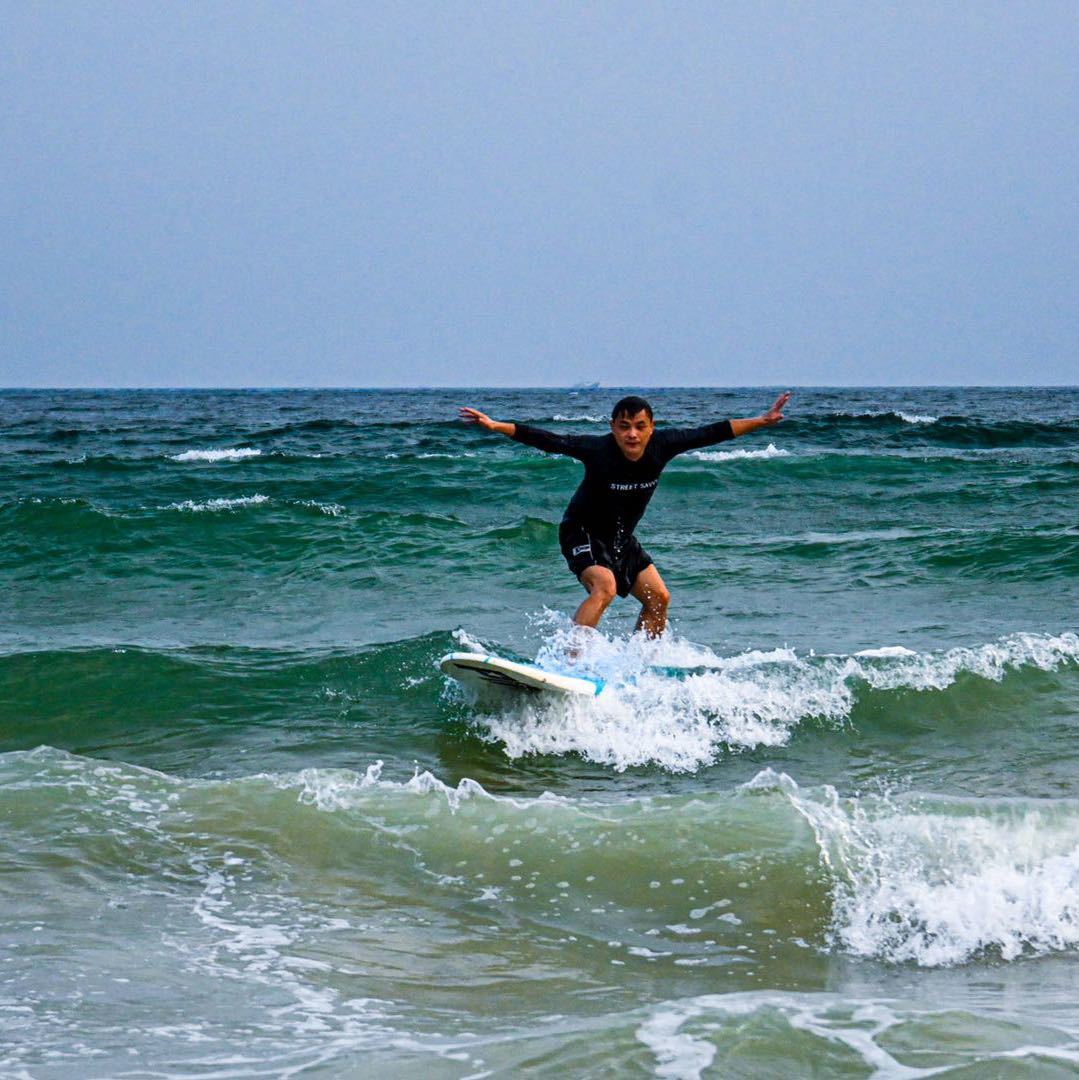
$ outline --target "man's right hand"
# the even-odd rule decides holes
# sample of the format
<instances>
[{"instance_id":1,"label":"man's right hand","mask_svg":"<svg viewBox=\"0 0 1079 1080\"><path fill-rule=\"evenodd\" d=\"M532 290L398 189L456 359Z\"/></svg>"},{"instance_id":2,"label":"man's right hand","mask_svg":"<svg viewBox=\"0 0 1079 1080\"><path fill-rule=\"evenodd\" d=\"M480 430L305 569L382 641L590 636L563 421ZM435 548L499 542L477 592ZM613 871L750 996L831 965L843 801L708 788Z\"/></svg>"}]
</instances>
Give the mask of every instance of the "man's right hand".
<instances>
[{"instance_id":1,"label":"man's right hand","mask_svg":"<svg viewBox=\"0 0 1079 1080\"><path fill-rule=\"evenodd\" d=\"M495 423L491 418L482 412L476 409L468 407L459 407L459 418L465 422L477 424L486 430L490 431L494 429Z\"/></svg>"},{"instance_id":2,"label":"man's right hand","mask_svg":"<svg viewBox=\"0 0 1079 1080\"><path fill-rule=\"evenodd\" d=\"M512 437L516 429L516 424L495 421L481 411L468 407L459 407L459 418L466 423L476 424L487 431L494 432Z\"/></svg>"}]
</instances>

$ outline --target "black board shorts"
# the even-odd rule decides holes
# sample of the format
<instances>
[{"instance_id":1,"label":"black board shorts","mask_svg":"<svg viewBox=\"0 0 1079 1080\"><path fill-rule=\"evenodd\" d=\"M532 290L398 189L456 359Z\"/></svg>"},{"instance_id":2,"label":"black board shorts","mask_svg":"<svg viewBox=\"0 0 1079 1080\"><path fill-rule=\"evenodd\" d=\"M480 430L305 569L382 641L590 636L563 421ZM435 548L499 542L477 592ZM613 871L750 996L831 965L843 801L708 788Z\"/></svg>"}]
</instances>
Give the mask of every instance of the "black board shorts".
<instances>
[{"instance_id":1,"label":"black board shorts","mask_svg":"<svg viewBox=\"0 0 1079 1080\"><path fill-rule=\"evenodd\" d=\"M597 565L610 569L615 576L617 593L622 598L629 594L640 572L653 564L653 559L642 547L636 537L631 535L617 548L593 536L581 526L572 522L562 521L559 530L560 548L572 573L579 579L582 572L590 566Z\"/></svg>"}]
</instances>

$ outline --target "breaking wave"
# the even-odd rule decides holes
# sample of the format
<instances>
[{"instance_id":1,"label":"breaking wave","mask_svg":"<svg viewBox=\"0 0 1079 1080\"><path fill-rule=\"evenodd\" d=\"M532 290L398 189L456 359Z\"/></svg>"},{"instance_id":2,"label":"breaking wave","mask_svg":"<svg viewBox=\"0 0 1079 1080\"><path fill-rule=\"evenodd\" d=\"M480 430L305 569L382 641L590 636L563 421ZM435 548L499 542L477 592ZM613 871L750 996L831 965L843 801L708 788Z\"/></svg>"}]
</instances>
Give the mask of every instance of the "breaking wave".
<instances>
[{"instance_id":1,"label":"breaking wave","mask_svg":"<svg viewBox=\"0 0 1079 1080\"><path fill-rule=\"evenodd\" d=\"M1069 631L1058 636L1022 633L979 646L954 648L924 654L894 647L867 651L851 656L802 656L789 649L753 651L726 657L672 636L655 643L640 636L617 640L593 633L582 639L571 629L559 629L540 654L540 662L553 669L586 674L604 681L604 689L596 698L557 698L541 702L509 700L492 690L493 702L478 701L477 724L511 756L575 754L618 770L653 764L674 772L693 772L712 764L725 752L786 744L798 726L810 720L835 726L848 722L860 696L881 691L945 692L965 676L999 683L1010 672L1034 669L1049 671L1079 663L1079 636ZM566 654L571 647L584 650L575 663L567 667Z\"/></svg>"}]
</instances>

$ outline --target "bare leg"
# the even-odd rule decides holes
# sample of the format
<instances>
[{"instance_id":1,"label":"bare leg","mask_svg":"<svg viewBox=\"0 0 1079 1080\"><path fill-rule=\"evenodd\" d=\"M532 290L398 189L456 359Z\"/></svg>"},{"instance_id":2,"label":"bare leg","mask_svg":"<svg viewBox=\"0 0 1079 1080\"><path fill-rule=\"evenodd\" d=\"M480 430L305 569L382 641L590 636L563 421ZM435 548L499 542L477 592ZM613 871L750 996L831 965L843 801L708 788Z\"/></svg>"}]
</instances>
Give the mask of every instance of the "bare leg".
<instances>
[{"instance_id":1,"label":"bare leg","mask_svg":"<svg viewBox=\"0 0 1079 1080\"><path fill-rule=\"evenodd\" d=\"M639 573L631 590L631 594L642 603L642 608L635 627L636 631L644 630L649 637L657 638L663 634L666 626L670 593L653 563Z\"/></svg>"},{"instance_id":2,"label":"bare leg","mask_svg":"<svg viewBox=\"0 0 1079 1080\"><path fill-rule=\"evenodd\" d=\"M593 628L597 627L604 613L617 594L615 578L612 572L605 567L595 565L586 568L580 575L581 584L589 591L589 596L582 602L574 616L574 623Z\"/></svg>"}]
</instances>

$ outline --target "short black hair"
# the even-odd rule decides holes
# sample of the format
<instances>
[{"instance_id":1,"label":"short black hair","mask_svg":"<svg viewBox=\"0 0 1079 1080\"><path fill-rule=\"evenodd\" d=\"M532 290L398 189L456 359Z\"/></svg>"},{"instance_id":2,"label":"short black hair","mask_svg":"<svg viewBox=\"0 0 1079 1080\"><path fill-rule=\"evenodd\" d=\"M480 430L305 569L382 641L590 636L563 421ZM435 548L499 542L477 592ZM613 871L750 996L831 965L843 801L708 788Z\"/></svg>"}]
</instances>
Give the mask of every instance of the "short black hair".
<instances>
[{"instance_id":1,"label":"short black hair","mask_svg":"<svg viewBox=\"0 0 1079 1080\"><path fill-rule=\"evenodd\" d=\"M638 396L632 395L623 398L614 405L611 414L612 421L624 416L631 418L641 412L645 412L649 420L653 420L653 411L648 401Z\"/></svg>"}]
</instances>

